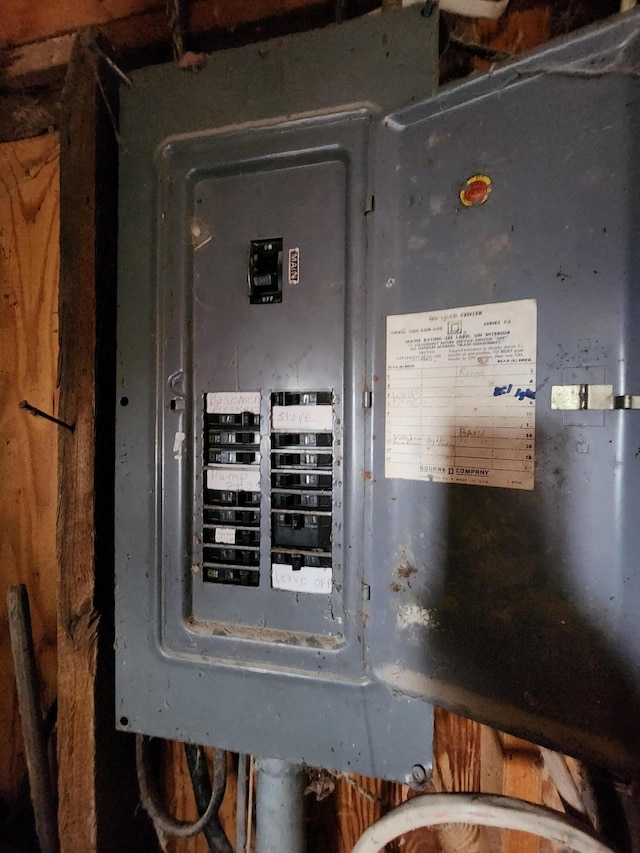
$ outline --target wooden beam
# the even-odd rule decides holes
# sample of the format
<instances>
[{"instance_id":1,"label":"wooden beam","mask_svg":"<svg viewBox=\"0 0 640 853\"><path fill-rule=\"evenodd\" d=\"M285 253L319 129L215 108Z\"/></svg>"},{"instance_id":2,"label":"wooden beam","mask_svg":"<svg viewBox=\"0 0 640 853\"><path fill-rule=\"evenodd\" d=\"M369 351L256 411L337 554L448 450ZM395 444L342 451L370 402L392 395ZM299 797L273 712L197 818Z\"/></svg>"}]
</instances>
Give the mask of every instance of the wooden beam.
<instances>
[{"instance_id":1,"label":"wooden beam","mask_svg":"<svg viewBox=\"0 0 640 853\"><path fill-rule=\"evenodd\" d=\"M0 143L5 143L37 137L55 130L59 125L59 119L60 95L58 90L47 87L40 90L27 90L12 92L0 92Z\"/></svg>"},{"instance_id":2,"label":"wooden beam","mask_svg":"<svg viewBox=\"0 0 640 853\"><path fill-rule=\"evenodd\" d=\"M46 35L48 29L20 30L22 37L39 33L42 39L0 50L0 142L32 137L59 126L61 91L75 36L74 32L56 33L54 25L63 26L53 17L49 28L53 34ZM212 3L207 0L196 0L189 4L185 43L187 50L208 52L323 25L333 20L334 0L246 0L241 4L229 2ZM170 32L164 4L152 4L131 0L129 4L110 7L112 15L86 13L78 17L78 10L70 17L82 31L93 29L118 65L126 70L149 64L171 60ZM0 21L0 44L11 30L11 19ZM364 0L366 10L376 0Z\"/></svg>"},{"instance_id":3,"label":"wooden beam","mask_svg":"<svg viewBox=\"0 0 640 853\"><path fill-rule=\"evenodd\" d=\"M75 432L60 431L58 453L60 488L58 527L59 584L58 589L58 700L59 826L62 852L82 849L90 853L97 850L95 715L99 615L94 606L95 588L95 485L94 481L96 309L95 298L95 135L97 99L93 70L82 51L77 50L70 64L61 138L61 213L60 360L59 364L60 418L75 425Z\"/></svg>"},{"instance_id":4,"label":"wooden beam","mask_svg":"<svg viewBox=\"0 0 640 853\"><path fill-rule=\"evenodd\" d=\"M0 67L0 87L7 89L17 80L31 84L41 81L41 76L51 69L64 67L69 63L75 32L91 28L96 29L117 49L126 53L170 40L170 30L164 2L149 3L144 0L127 0L127 3L112 4L91 10L79 4L68 2L51 7L40 3L37 8L51 12L43 18L19 14L19 4L10 4L0 25L0 49L2 56ZM310 18L309 26L313 26L313 11L331 6L327 0L246 0L241 4L231 0L213 3L208 0L195 0L187 6L187 38L205 33L233 33L238 29L273 18L282 19L302 14Z\"/></svg>"},{"instance_id":5,"label":"wooden beam","mask_svg":"<svg viewBox=\"0 0 640 853\"><path fill-rule=\"evenodd\" d=\"M60 430L58 449L60 488L58 519L58 696L59 830L62 853L155 850L148 821L138 804L131 736L115 733L113 659L113 432L115 349L115 199L117 191L117 160L113 130L104 109L103 94L109 91L105 81L99 92L93 58L76 43L72 55L66 84L61 135L61 191L60 358L59 362L60 418L76 426L73 432Z\"/></svg>"},{"instance_id":6,"label":"wooden beam","mask_svg":"<svg viewBox=\"0 0 640 853\"><path fill-rule=\"evenodd\" d=\"M137 19L153 27L162 27L165 39L169 33L164 0L110 0L109 4L96 0L62 0L54 4L24 0L4 4L2 20L0 24L0 50L10 50L15 47L52 38L90 27L108 28L111 23ZM282 17L303 8L318 4L318 0L243 0L242 4L234 0L194 0L189 5L188 11L190 27L210 30L221 28L232 29L241 24L271 17Z\"/></svg>"},{"instance_id":7,"label":"wooden beam","mask_svg":"<svg viewBox=\"0 0 640 853\"><path fill-rule=\"evenodd\" d=\"M60 123L60 103L66 67L70 57L74 36L51 38L47 41L5 52L0 58L0 143L35 137L58 128Z\"/></svg>"},{"instance_id":8,"label":"wooden beam","mask_svg":"<svg viewBox=\"0 0 640 853\"><path fill-rule=\"evenodd\" d=\"M38 42L23 45L4 51L0 80L5 88L9 88L14 81L22 81L47 73L53 68L66 67L70 60L75 34L71 33L58 36L54 36Z\"/></svg>"},{"instance_id":9,"label":"wooden beam","mask_svg":"<svg viewBox=\"0 0 640 853\"><path fill-rule=\"evenodd\" d=\"M436 707L434 719L435 736L434 741L434 770L433 779L436 789L441 792L480 791L481 724ZM462 850L479 853L481 837L479 827L461 824L453 824L439 827L438 832L441 846L444 853Z\"/></svg>"},{"instance_id":10,"label":"wooden beam","mask_svg":"<svg viewBox=\"0 0 640 853\"><path fill-rule=\"evenodd\" d=\"M505 753L504 774L504 793L509 796L519 798L537 804L542 802L542 762L538 748L528 742L504 734L502 738ZM504 849L512 853L540 853L543 844L548 847L539 837L526 833L511 831L503 831Z\"/></svg>"}]
</instances>

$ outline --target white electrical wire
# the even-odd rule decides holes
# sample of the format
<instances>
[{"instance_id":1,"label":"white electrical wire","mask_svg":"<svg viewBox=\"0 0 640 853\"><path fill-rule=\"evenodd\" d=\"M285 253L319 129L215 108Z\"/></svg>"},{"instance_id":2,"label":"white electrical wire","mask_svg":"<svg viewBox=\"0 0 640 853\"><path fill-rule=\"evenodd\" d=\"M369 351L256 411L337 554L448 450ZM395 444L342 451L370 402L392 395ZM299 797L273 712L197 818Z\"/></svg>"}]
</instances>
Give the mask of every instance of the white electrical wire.
<instances>
[{"instance_id":1,"label":"white electrical wire","mask_svg":"<svg viewBox=\"0 0 640 853\"><path fill-rule=\"evenodd\" d=\"M442 824L461 823L524 831L563 844L579 853L615 853L614 849L598 837L592 829L573 818L542 806L535 805L518 799L487 794L452 793L448 794L429 794L412 799L388 813L363 834L353 849L353 853L379 853L382 847L404 833L418 829Z\"/></svg>"},{"instance_id":2,"label":"white electrical wire","mask_svg":"<svg viewBox=\"0 0 640 853\"><path fill-rule=\"evenodd\" d=\"M568 767L565 757L559 753L553 751L541 746L540 751L542 759L551 779L555 786L561 799L577 812L590 819L582 796Z\"/></svg>"},{"instance_id":3,"label":"white electrical wire","mask_svg":"<svg viewBox=\"0 0 640 853\"><path fill-rule=\"evenodd\" d=\"M509 0L439 0L439 5L440 11L472 18L477 18L496 19L502 16L508 6ZM419 2L424 3L424 0L404 0L403 5L412 5Z\"/></svg>"},{"instance_id":4,"label":"white electrical wire","mask_svg":"<svg viewBox=\"0 0 640 853\"><path fill-rule=\"evenodd\" d=\"M496 19L502 16L508 6L509 0L440 0L439 5L441 11L474 18L481 18Z\"/></svg>"}]
</instances>

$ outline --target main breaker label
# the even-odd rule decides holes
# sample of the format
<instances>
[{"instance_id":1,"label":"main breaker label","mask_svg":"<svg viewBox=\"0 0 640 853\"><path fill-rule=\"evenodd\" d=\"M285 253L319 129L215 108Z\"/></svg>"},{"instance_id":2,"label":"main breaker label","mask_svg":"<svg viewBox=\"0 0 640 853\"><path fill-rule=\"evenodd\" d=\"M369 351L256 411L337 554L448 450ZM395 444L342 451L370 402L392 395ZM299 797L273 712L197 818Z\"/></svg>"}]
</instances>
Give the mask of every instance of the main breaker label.
<instances>
[{"instance_id":1,"label":"main breaker label","mask_svg":"<svg viewBox=\"0 0 640 853\"><path fill-rule=\"evenodd\" d=\"M300 252L299 247L289 249L288 253L289 285L295 285L299 284L300 278L299 258Z\"/></svg>"},{"instance_id":2,"label":"main breaker label","mask_svg":"<svg viewBox=\"0 0 640 853\"><path fill-rule=\"evenodd\" d=\"M521 300L510 302L387 317L386 423L385 428L385 477L392 478L525 489L534 488L536 368L536 300Z\"/></svg>"}]
</instances>

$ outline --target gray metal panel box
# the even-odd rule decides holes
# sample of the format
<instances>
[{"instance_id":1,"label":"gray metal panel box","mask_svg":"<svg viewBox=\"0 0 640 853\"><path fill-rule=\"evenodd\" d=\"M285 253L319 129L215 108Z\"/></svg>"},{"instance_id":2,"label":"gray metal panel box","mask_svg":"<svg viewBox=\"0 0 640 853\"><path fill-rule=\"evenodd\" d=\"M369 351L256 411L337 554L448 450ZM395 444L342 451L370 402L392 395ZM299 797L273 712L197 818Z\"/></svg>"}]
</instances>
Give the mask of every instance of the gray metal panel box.
<instances>
[{"instance_id":1,"label":"gray metal panel box","mask_svg":"<svg viewBox=\"0 0 640 853\"><path fill-rule=\"evenodd\" d=\"M120 405L118 413L117 526L117 689L119 723L131 730L408 781L414 764L431 764L432 708L421 700L400 696L372 678L365 665L363 601L370 593L364 581L365 408L365 258L373 127L392 106L421 98L436 86L437 21L423 19L417 9L213 55L196 77L169 66L139 72L130 91L123 92L119 312Z\"/></svg>"},{"instance_id":2,"label":"gray metal panel box","mask_svg":"<svg viewBox=\"0 0 640 853\"><path fill-rule=\"evenodd\" d=\"M124 728L397 779L409 779L413 763L430 764L432 701L535 740L625 771L637 760L640 653L637 505L640 493L638 369L635 163L639 125L637 64L639 16L635 13L425 100L435 73L434 25L413 10L213 57L205 74L193 79L170 67L142 71L123 100L119 318L120 392L117 475L117 708Z\"/></svg>"},{"instance_id":3,"label":"gray metal panel box","mask_svg":"<svg viewBox=\"0 0 640 853\"><path fill-rule=\"evenodd\" d=\"M640 672L639 570L640 422L637 410L553 409L553 388L613 385L613 395L637 395L640 388L637 173L640 107L637 73L640 19L635 13L545 48L531 57L442 92L434 99L387 116L377 140L376 203L369 282L369 329L372 335L372 372L388 385L374 393L372 471L368 499L367 580L374 592L366 638L371 669L392 688L433 701L534 740L626 771L640 758L639 698ZM401 666L391 650L401 634L406 638ZM419 426L408 426L407 411L422 417ZM399 613L399 619L377 619L378 612ZM407 447L418 436L419 448Z\"/></svg>"}]
</instances>

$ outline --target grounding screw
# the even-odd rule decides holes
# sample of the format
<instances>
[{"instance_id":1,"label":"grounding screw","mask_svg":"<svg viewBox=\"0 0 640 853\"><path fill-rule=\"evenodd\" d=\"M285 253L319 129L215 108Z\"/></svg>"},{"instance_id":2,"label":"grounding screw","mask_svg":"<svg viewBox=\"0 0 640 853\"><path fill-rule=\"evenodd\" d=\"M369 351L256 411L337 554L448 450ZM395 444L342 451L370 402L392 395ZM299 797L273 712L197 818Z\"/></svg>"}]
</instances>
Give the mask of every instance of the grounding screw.
<instances>
[{"instance_id":1,"label":"grounding screw","mask_svg":"<svg viewBox=\"0 0 640 853\"><path fill-rule=\"evenodd\" d=\"M425 784L428 778L427 771L423 765L417 764L412 767L412 777L415 784L421 785Z\"/></svg>"}]
</instances>

